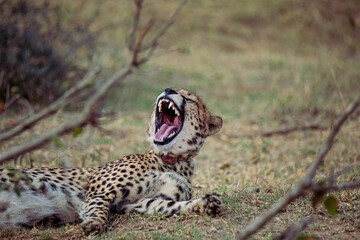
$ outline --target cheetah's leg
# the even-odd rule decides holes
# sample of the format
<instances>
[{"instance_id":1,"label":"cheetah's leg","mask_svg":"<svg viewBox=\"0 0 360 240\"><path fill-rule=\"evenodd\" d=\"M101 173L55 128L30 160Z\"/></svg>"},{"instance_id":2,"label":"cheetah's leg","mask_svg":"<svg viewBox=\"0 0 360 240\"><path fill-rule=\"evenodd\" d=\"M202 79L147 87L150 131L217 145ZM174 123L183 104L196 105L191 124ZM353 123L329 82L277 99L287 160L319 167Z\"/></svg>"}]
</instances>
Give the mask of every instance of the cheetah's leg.
<instances>
[{"instance_id":1,"label":"cheetah's leg","mask_svg":"<svg viewBox=\"0 0 360 240\"><path fill-rule=\"evenodd\" d=\"M152 214L156 212L168 215L180 214L182 212L191 212L203 214L207 214L211 216L216 216L220 214L223 210L222 202L221 202L216 194L208 194L203 197L193 200L185 201L181 201L165 200L160 196L157 198L144 198L140 200L134 204L130 204L123 206L126 212L133 211L144 212L142 213Z\"/></svg>"},{"instance_id":2,"label":"cheetah's leg","mask_svg":"<svg viewBox=\"0 0 360 240\"><path fill-rule=\"evenodd\" d=\"M159 179L156 185L160 187L151 195L145 196L136 202L122 206L122 211L128 212L134 210L140 212L151 214L157 212L169 215L178 214L182 212L188 212L205 213L211 216L218 215L223 209L222 204L217 195L213 194L209 194L199 199L191 200L191 184L184 178L176 173L162 173L159 177Z\"/></svg>"},{"instance_id":3,"label":"cheetah's leg","mask_svg":"<svg viewBox=\"0 0 360 240\"><path fill-rule=\"evenodd\" d=\"M86 204L84 217L85 219L81 224L82 227L86 235L90 234L92 232L101 233L106 231L106 227L110 205L116 197L116 195L113 191L108 194L101 194L93 196L88 200Z\"/></svg>"}]
</instances>

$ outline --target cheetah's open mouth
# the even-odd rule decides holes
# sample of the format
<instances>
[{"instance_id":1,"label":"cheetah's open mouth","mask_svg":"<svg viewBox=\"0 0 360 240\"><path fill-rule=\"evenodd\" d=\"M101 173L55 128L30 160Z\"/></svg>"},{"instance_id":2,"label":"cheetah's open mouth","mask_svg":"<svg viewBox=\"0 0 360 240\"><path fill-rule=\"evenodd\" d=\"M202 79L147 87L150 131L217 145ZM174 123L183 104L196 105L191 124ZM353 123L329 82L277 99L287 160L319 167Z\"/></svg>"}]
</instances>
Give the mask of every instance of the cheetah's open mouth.
<instances>
[{"instance_id":1,"label":"cheetah's open mouth","mask_svg":"<svg viewBox=\"0 0 360 240\"><path fill-rule=\"evenodd\" d=\"M154 142L155 144L164 145L170 143L178 134L182 130L184 117L183 110L178 107L171 99L165 97L159 99L157 105L156 111L155 128L155 133Z\"/></svg>"}]
</instances>

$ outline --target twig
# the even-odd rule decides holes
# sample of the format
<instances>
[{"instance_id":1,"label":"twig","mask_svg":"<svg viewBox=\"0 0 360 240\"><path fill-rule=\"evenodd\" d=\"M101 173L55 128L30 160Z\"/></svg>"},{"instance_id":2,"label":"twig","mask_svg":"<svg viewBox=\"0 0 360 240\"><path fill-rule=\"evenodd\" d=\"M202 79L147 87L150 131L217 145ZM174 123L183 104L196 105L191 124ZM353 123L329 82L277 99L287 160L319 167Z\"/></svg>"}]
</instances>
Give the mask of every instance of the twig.
<instances>
[{"instance_id":1,"label":"twig","mask_svg":"<svg viewBox=\"0 0 360 240\"><path fill-rule=\"evenodd\" d=\"M350 182L338 184L332 184L325 186L314 183L313 182L311 186L308 190L312 191L314 194L319 193L326 193L336 191L343 191L358 188L360 187L360 182L359 180L357 181ZM296 239L297 236L310 224L314 221L314 217L311 217L306 219L299 225L294 225L290 226L283 232L282 232L280 236L273 238L273 240L289 240Z\"/></svg>"},{"instance_id":2,"label":"twig","mask_svg":"<svg viewBox=\"0 0 360 240\"><path fill-rule=\"evenodd\" d=\"M154 46L158 40L168 29L173 23L183 7L186 4L187 0L183 0L182 2L174 13L164 26L161 28L155 36L141 47L140 51L143 51L148 49Z\"/></svg>"},{"instance_id":3,"label":"twig","mask_svg":"<svg viewBox=\"0 0 360 240\"><path fill-rule=\"evenodd\" d=\"M254 134L234 135L229 135L230 138L234 138L245 137L250 138L259 136L264 137L270 137L274 135L286 135L296 131L314 130L319 131L324 131L328 129L328 127L323 126L315 124L311 124L311 125L298 126L294 126L285 128L281 128L267 131L252 133Z\"/></svg>"},{"instance_id":4,"label":"twig","mask_svg":"<svg viewBox=\"0 0 360 240\"><path fill-rule=\"evenodd\" d=\"M305 190L307 190L312 186L312 182L318 168L323 162L327 154L330 150L334 142L335 137L348 117L351 115L360 104L360 96L358 96L356 100L342 113L335 122L331 131L329 135L323 144L321 149L319 153L309 168L304 178L300 182L287 192L287 194L277 202L270 207L265 213L258 217L251 223L245 227L243 231L237 234L236 239L238 240L247 239L263 227L269 221L275 216L284 208L290 203L304 194Z\"/></svg>"},{"instance_id":5,"label":"twig","mask_svg":"<svg viewBox=\"0 0 360 240\"><path fill-rule=\"evenodd\" d=\"M116 132L115 131L109 130L105 128L100 125L98 125L97 127L96 125L96 129L100 132L106 135L114 137L124 137L124 134Z\"/></svg>"},{"instance_id":6,"label":"twig","mask_svg":"<svg viewBox=\"0 0 360 240\"><path fill-rule=\"evenodd\" d=\"M22 97L21 96L18 100L20 104L25 106L27 108L28 112L29 115L33 115L34 113L35 112L33 107L30 102L26 99Z\"/></svg>"},{"instance_id":7,"label":"twig","mask_svg":"<svg viewBox=\"0 0 360 240\"><path fill-rule=\"evenodd\" d=\"M337 191L341 191L358 188L360 187L360 180L357 180L355 181L343 183L325 185L320 185L316 183L312 183L310 187L308 189L315 193L320 193Z\"/></svg>"},{"instance_id":8,"label":"twig","mask_svg":"<svg viewBox=\"0 0 360 240\"><path fill-rule=\"evenodd\" d=\"M154 52L158 45L156 42L149 51L149 54L148 52L147 56L144 57L138 61L138 64L141 65L145 63L150 60L150 59L153 55Z\"/></svg>"},{"instance_id":9,"label":"twig","mask_svg":"<svg viewBox=\"0 0 360 240\"><path fill-rule=\"evenodd\" d=\"M136 30L138 26L143 0L135 0L135 5L136 4L137 8L134 15L132 31L129 38L128 45L128 49L132 51L133 55L131 65L135 67L145 63L152 57L155 50L158 44L157 42L159 39L168 29L174 22L179 13L185 4L186 4L187 0L183 0L182 2L167 22L158 32L153 38L144 44L142 43L145 37L153 25L155 23L151 19L144 28L137 40L134 29ZM139 60L137 58L138 54L149 49L149 53L146 56Z\"/></svg>"},{"instance_id":10,"label":"twig","mask_svg":"<svg viewBox=\"0 0 360 240\"><path fill-rule=\"evenodd\" d=\"M326 180L322 182L327 182L334 183L338 177L347 173L353 169L349 166L347 166L340 170L334 173L333 173L325 179ZM355 164L355 166L358 165L360 164Z\"/></svg>"},{"instance_id":11,"label":"twig","mask_svg":"<svg viewBox=\"0 0 360 240\"><path fill-rule=\"evenodd\" d=\"M145 37L151 28L153 26L154 22L153 20L150 20L144 28L140 35L136 41L135 48L134 46L133 53L133 60L131 64L132 66L137 67L137 66L142 64L141 61L142 63L141 59L139 62L138 59L137 60L138 54L142 51L140 51L144 37Z\"/></svg>"},{"instance_id":12,"label":"twig","mask_svg":"<svg viewBox=\"0 0 360 240\"><path fill-rule=\"evenodd\" d=\"M85 107L82 113L75 118L45 133L34 138L29 141L19 145L13 147L4 152L0 153L0 165L6 161L19 155L41 147L44 144L48 142L53 138L57 136L65 134L73 129L78 126L83 126L90 122L92 119L93 110L96 109L97 102L108 90L116 81L125 79L131 72L131 68L126 68L117 72L110 78L88 102Z\"/></svg>"},{"instance_id":13,"label":"twig","mask_svg":"<svg viewBox=\"0 0 360 240\"><path fill-rule=\"evenodd\" d=\"M322 147L316 159L312 164L309 169L304 179L304 184L310 184L315 175L318 168L323 162L325 157L331 148L333 144L335 137L338 133L340 129L343 124L348 118L356 109L360 104L360 96L358 96L354 102L348 106L348 107L344 112L335 122L329 136L328 137Z\"/></svg>"},{"instance_id":14,"label":"twig","mask_svg":"<svg viewBox=\"0 0 360 240\"><path fill-rule=\"evenodd\" d=\"M300 184L296 185L291 189L288 191L286 195L277 202L270 207L265 213L258 217L243 230L238 235L237 233L236 239L239 240L248 239L251 235L255 233L263 227L269 221L275 216L284 208L290 203L302 195L303 189L303 187L300 182Z\"/></svg>"},{"instance_id":15,"label":"twig","mask_svg":"<svg viewBox=\"0 0 360 240\"><path fill-rule=\"evenodd\" d=\"M136 7L134 15L132 24L132 28L129 35L128 48L131 51L133 51L136 43L136 30L138 29L138 25L140 17L140 13L142 8L143 0L134 0Z\"/></svg>"},{"instance_id":16,"label":"twig","mask_svg":"<svg viewBox=\"0 0 360 240\"><path fill-rule=\"evenodd\" d=\"M310 217L305 219L298 225L292 225L287 228L278 236L272 239L275 240L291 240L296 239L297 236L309 225L314 221L314 217Z\"/></svg>"},{"instance_id":17,"label":"twig","mask_svg":"<svg viewBox=\"0 0 360 240\"><path fill-rule=\"evenodd\" d=\"M0 115L1 115L6 112L7 109L15 102L16 102L17 99L20 98L20 94L17 94L15 95L7 102L6 103L2 109L0 109Z\"/></svg>"},{"instance_id":18,"label":"twig","mask_svg":"<svg viewBox=\"0 0 360 240\"><path fill-rule=\"evenodd\" d=\"M17 95L19 96L15 99L19 102L19 104L24 106L27 108L28 112L22 119L17 119L15 123L10 125L10 126L3 128L5 129L0 129L0 134L8 131L11 129L12 129L23 123L27 118L35 113L34 109L28 100L24 98L20 95Z\"/></svg>"},{"instance_id":19,"label":"twig","mask_svg":"<svg viewBox=\"0 0 360 240\"><path fill-rule=\"evenodd\" d=\"M46 108L37 113L33 115L22 123L11 129L1 134L0 135L0 142L10 139L15 136L21 133L25 130L31 128L35 124L41 120L49 116L54 114L61 108L68 104L72 97L77 94L92 81L93 81L99 72L99 67L95 67L95 68L88 72L88 74L74 86L64 93L64 95L58 99L53 103Z\"/></svg>"}]
</instances>

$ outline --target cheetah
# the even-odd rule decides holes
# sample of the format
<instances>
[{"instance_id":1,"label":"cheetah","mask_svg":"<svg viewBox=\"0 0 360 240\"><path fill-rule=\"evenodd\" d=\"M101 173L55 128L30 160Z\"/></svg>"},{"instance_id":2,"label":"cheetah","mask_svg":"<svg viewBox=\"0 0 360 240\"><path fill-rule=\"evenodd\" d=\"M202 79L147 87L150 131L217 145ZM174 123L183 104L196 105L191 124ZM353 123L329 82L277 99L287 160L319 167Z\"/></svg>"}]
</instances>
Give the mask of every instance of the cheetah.
<instances>
[{"instance_id":1,"label":"cheetah","mask_svg":"<svg viewBox=\"0 0 360 240\"><path fill-rule=\"evenodd\" d=\"M208 194L198 199L192 200L191 178L193 174L194 166L193 159L197 154L204 142L205 138L218 132L222 126L222 118L211 114L197 95L184 89L178 90L167 88L157 97L147 132L151 150L144 154L137 154L126 156L97 168L56 168L18 169L6 167L0 169L0 229L15 227L32 226L47 219L55 219L63 223L71 223L82 220L81 226L86 234L95 233L101 233L107 230L109 212L117 213L135 211L148 214L159 213L167 215L176 215L182 212L192 212L217 216L223 211L223 205L217 194Z\"/></svg>"}]
</instances>

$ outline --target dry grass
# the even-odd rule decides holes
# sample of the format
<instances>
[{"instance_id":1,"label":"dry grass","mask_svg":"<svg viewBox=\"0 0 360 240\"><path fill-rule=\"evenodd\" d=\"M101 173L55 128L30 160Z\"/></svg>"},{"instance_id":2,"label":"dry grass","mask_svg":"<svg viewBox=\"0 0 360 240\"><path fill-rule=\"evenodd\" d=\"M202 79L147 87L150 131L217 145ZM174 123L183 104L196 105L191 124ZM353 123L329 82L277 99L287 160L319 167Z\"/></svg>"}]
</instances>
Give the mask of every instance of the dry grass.
<instances>
[{"instance_id":1,"label":"dry grass","mask_svg":"<svg viewBox=\"0 0 360 240\"><path fill-rule=\"evenodd\" d=\"M177 217L149 216L137 214L113 216L111 221L112 231L97 238L102 239L232 239L236 232L257 216L280 197L301 178L316 154L327 132L313 131L296 132L285 136L274 136L270 138L233 138L234 134L244 134L286 126L317 122L329 126L335 117L360 90L360 73L358 37L359 25L354 31L345 23L347 9L353 9L355 2L337 3L327 7L330 1L314 1L313 6L305 6L299 1L280 1L276 4L271 4L266 1L244 1L240 4L235 0L227 5L219 1L190 1L174 27L163 39L161 51L178 48L178 51L156 56L140 75L130 79L112 93L106 107L118 111L117 119L103 126L115 132L117 136L109 136L96 130L91 132L88 128L77 138L70 136L55 140L48 146L25 156L16 162L16 166L98 166L124 155L147 151L146 130L154 98L166 87L182 87L195 91L202 96L212 112L223 117L225 125L219 134L208 139L196 160L194 183L194 197L215 191L221 194L226 207L224 215L220 218L210 218L206 216L188 215ZM316 221L305 232L323 239L357 239L360 235L360 190L334 194L339 201L339 213L334 217L330 217L322 206L312 209L310 197L296 201L287 208L255 237L263 239L271 239L290 224L299 222L303 218L312 214L316 216ZM345 125L318 176L318 180L343 167L350 166L351 171L338 180L351 180L359 177L360 167L360 134L359 113ZM0 239L83 239L79 224L58 227L0 231ZM159 13L168 12L176 6L172 3L159 1L154 5L150 5L146 16L156 15L159 23L167 18ZM64 118L76 117L75 113L62 112L36 129L35 133L45 128L51 127ZM325 16L321 15L324 8L329 8ZM30 135L14 140L14 144Z\"/></svg>"}]
</instances>

